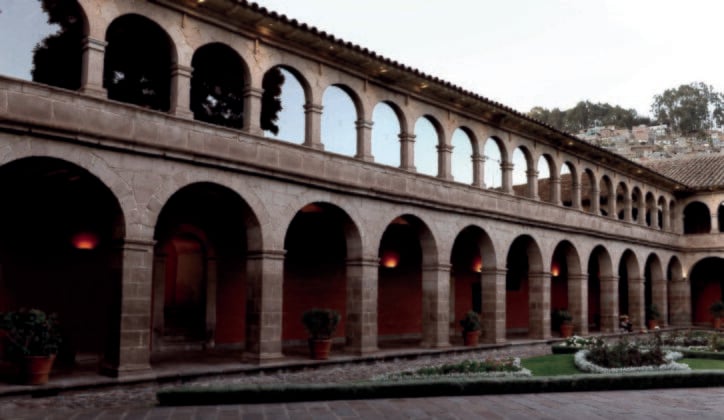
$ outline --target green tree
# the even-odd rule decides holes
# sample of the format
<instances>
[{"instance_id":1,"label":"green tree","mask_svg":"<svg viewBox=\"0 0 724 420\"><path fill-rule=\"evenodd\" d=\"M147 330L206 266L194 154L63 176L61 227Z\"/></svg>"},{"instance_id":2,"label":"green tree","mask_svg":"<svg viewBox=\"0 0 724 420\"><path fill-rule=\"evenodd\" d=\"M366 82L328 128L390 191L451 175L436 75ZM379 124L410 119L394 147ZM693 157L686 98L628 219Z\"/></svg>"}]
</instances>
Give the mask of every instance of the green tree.
<instances>
[{"instance_id":1,"label":"green tree","mask_svg":"<svg viewBox=\"0 0 724 420\"><path fill-rule=\"evenodd\" d=\"M715 125L721 125L724 121L724 96L720 93L715 91L713 87L702 82L694 82L666 90L661 94L654 96L651 111L658 122L668 125L670 129L683 135L696 135L703 138L706 131Z\"/></svg>"},{"instance_id":2,"label":"green tree","mask_svg":"<svg viewBox=\"0 0 724 420\"><path fill-rule=\"evenodd\" d=\"M535 107L530 110L528 114L531 117L553 126L561 130L569 132L576 132L597 126L605 126L612 125L618 127L630 128L635 125L650 123L650 118L638 115L635 109L625 109L617 105L614 106L607 103L593 103L589 101L580 101L573 108L562 111L558 108L550 110L543 107Z\"/></svg>"}]
</instances>

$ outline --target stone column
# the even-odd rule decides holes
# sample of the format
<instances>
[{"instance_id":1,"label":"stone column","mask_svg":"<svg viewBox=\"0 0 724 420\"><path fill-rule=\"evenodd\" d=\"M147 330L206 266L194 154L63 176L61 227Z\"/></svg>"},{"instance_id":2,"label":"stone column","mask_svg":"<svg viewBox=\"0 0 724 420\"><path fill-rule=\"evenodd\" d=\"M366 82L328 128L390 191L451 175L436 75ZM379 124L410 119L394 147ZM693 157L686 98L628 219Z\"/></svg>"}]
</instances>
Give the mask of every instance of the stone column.
<instances>
[{"instance_id":1,"label":"stone column","mask_svg":"<svg viewBox=\"0 0 724 420\"><path fill-rule=\"evenodd\" d=\"M534 169L530 169L526 171L527 179L527 197L533 199L539 199L538 190L538 176L539 172Z\"/></svg>"},{"instance_id":2,"label":"stone column","mask_svg":"<svg viewBox=\"0 0 724 420\"><path fill-rule=\"evenodd\" d=\"M656 305L659 310L661 317L659 321L659 327L665 327L668 323L668 292L667 287L668 285L664 277L657 280L652 280L652 304Z\"/></svg>"},{"instance_id":3,"label":"stone column","mask_svg":"<svg viewBox=\"0 0 724 420\"><path fill-rule=\"evenodd\" d=\"M669 306L671 315L670 322L672 326L691 326L692 322L690 288L690 283L684 278L681 280L669 282Z\"/></svg>"},{"instance_id":4,"label":"stone column","mask_svg":"<svg viewBox=\"0 0 724 420\"><path fill-rule=\"evenodd\" d=\"M662 230L665 231L671 231L671 222L670 224L671 219L668 205L664 205L663 209L662 210Z\"/></svg>"},{"instance_id":5,"label":"stone column","mask_svg":"<svg viewBox=\"0 0 724 420\"><path fill-rule=\"evenodd\" d=\"M369 257L364 259L348 260L346 269L347 273L346 342L346 351L359 355L364 355L377 351L378 327L377 321L378 291L378 282L379 262L378 258Z\"/></svg>"},{"instance_id":6,"label":"stone column","mask_svg":"<svg viewBox=\"0 0 724 420\"><path fill-rule=\"evenodd\" d=\"M504 343L506 340L506 274L507 270L503 269L491 268L484 267L482 271L481 289L482 295L482 325L483 329L481 338L483 342L492 344L499 343Z\"/></svg>"},{"instance_id":7,"label":"stone column","mask_svg":"<svg viewBox=\"0 0 724 420\"><path fill-rule=\"evenodd\" d=\"M112 333L119 334L114 341L115 348L110 348L101 367L102 372L113 376L120 377L141 371L150 371L151 307L153 264L153 252L154 242L146 238L126 238L121 245L113 262L114 271L120 272L120 313L118 330Z\"/></svg>"},{"instance_id":8,"label":"stone column","mask_svg":"<svg viewBox=\"0 0 724 420\"><path fill-rule=\"evenodd\" d=\"M645 202L643 199L643 194L639 199L637 204L638 208L638 217L637 222L639 225L646 226L646 209Z\"/></svg>"},{"instance_id":9,"label":"stone column","mask_svg":"<svg viewBox=\"0 0 724 420\"><path fill-rule=\"evenodd\" d=\"M596 215L600 215L600 192L599 188L594 187L590 189L590 196L591 194L590 201L591 204L590 209L591 213L595 214Z\"/></svg>"},{"instance_id":10,"label":"stone column","mask_svg":"<svg viewBox=\"0 0 724 420\"><path fill-rule=\"evenodd\" d=\"M632 209L632 201L629 195L624 198L624 221L627 222L633 222Z\"/></svg>"},{"instance_id":11,"label":"stone column","mask_svg":"<svg viewBox=\"0 0 724 420\"><path fill-rule=\"evenodd\" d=\"M635 330L642 330L646 328L645 309L645 293L644 278L628 278L628 284L630 320Z\"/></svg>"},{"instance_id":12,"label":"stone column","mask_svg":"<svg viewBox=\"0 0 724 420\"><path fill-rule=\"evenodd\" d=\"M171 84L170 113L181 118L193 119L193 114L190 108L190 95L192 68L174 63L171 68Z\"/></svg>"},{"instance_id":13,"label":"stone column","mask_svg":"<svg viewBox=\"0 0 724 420\"><path fill-rule=\"evenodd\" d=\"M576 209L581 209L581 185L577 180L573 180L571 187L571 208Z\"/></svg>"},{"instance_id":14,"label":"stone column","mask_svg":"<svg viewBox=\"0 0 724 420\"><path fill-rule=\"evenodd\" d=\"M323 109L322 105L308 103L304 105L305 115L305 136L304 145L316 149L323 150L324 146L321 139L321 118Z\"/></svg>"},{"instance_id":15,"label":"stone column","mask_svg":"<svg viewBox=\"0 0 724 420\"><path fill-rule=\"evenodd\" d=\"M261 116L262 99L263 89L247 86L244 90L244 111L243 115L244 121L244 128L249 134L261 136L264 134L260 124Z\"/></svg>"},{"instance_id":16,"label":"stone column","mask_svg":"<svg viewBox=\"0 0 724 420\"><path fill-rule=\"evenodd\" d=\"M502 192L509 194L513 194L513 187L512 174L514 166L512 163L502 162L500 165L502 173Z\"/></svg>"},{"instance_id":17,"label":"stone column","mask_svg":"<svg viewBox=\"0 0 724 420\"><path fill-rule=\"evenodd\" d=\"M601 332L617 332L619 323L618 316L618 282L619 280L617 276L605 276L600 278L600 298L601 320Z\"/></svg>"},{"instance_id":18,"label":"stone column","mask_svg":"<svg viewBox=\"0 0 724 420\"><path fill-rule=\"evenodd\" d=\"M103 86L104 60L105 50L107 42L88 37L83 40L82 49L81 85L80 92L87 95L103 98L107 98L107 91Z\"/></svg>"},{"instance_id":19,"label":"stone column","mask_svg":"<svg viewBox=\"0 0 724 420\"><path fill-rule=\"evenodd\" d=\"M401 164L400 168L406 170L413 172L417 170L414 164L414 149L415 135L408 133L400 133L399 136L400 142Z\"/></svg>"},{"instance_id":20,"label":"stone column","mask_svg":"<svg viewBox=\"0 0 724 420\"><path fill-rule=\"evenodd\" d=\"M365 161L375 161L371 151L372 143L372 133L373 121L359 120L355 122L357 138L357 151L355 157L358 159Z\"/></svg>"},{"instance_id":21,"label":"stone column","mask_svg":"<svg viewBox=\"0 0 724 420\"><path fill-rule=\"evenodd\" d=\"M529 283L529 337L539 339L547 339L551 337L550 326L550 315L551 297L550 288L551 280L549 272L528 273Z\"/></svg>"},{"instance_id":22,"label":"stone column","mask_svg":"<svg viewBox=\"0 0 724 420\"><path fill-rule=\"evenodd\" d=\"M719 233L719 229L718 210L718 206L715 210L711 212L711 233Z\"/></svg>"},{"instance_id":23,"label":"stone column","mask_svg":"<svg viewBox=\"0 0 724 420\"><path fill-rule=\"evenodd\" d=\"M449 145L437 145L438 159L438 178L446 180L452 180L451 161L453 146Z\"/></svg>"},{"instance_id":24,"label":"stone column","mask_svg":"<svg viewBox=\"0 0 724 420\"><path fill-rule=\"evenodd\" d=\"M608 217L612 218L613 219L618 219L618 215L617 202L615 192L612 193L609 188L609 194L607 199L608 207L608 213L609 211Z\"/></svg>"},{"instance_id":25,"label":"stone column","mask_svg":"<svg viewBox=\"0 0 724 420\"><path fill-rule=\"evenodd\" d=\"M257 361L282 357L282 347L281 336L282 332L283 290L284 250L265 250L250 254L247 260L246 333L245 359Z\"/></svg>"},{"instance_id":26,"label":"stone column","mask_svg":"<svg viewBox=\"0 0 724 420\"><path fill-rule=\"evenodd\" d=\"M568 309L573 318L574 330L576 334L583 336L589 334L588 327L589 322L588 317L588 279L587 275L579 274L568 274Z\"/></svg>"},{"instance_id":27,"label":"stone column","mask_svg":"<svg viewBox=\"0 0 724 420\"><path fill-rule=\"evenodd\" d=\"M422 347L446 347L450 345L449 340L449 286L450 270L451 266L448 264L439 264L435 265L422 266L422 272L423 305L422 312Z\"/></svg>"},{"instance_id":28,"label":"stone column","mask_svg":"<svg viewBox=\"0 0 724 420\"><path fill-rule=\"evenodd\" d=\"M550 199L553 204L557 205L561 205L561 182L560 178L554 178L556 179L551 178L549 182L550 183L551 193Z\"/></svg>"},{"instance_id":29,"label":"stone column","mask_svg":"<svg viewBox=\"0 0 724 420\"><path fill-rule=\"evenodd\" d=\"M658 208L659 207L655 206L651 209L651 227L655 229L659 229L658 219Z\"/></svg>"},{"instance_id":30,"label":"stone column","mask_svg":"<svg viewBox=\"0 0 724 420\"><path fill-rule=\"evenodd\" d=\"M484 156L476 155L472 155L473 175L473 184L471 185L481 188L485 188L484 177L484 164L485 160Z\"/></svg>"}]
</instances>

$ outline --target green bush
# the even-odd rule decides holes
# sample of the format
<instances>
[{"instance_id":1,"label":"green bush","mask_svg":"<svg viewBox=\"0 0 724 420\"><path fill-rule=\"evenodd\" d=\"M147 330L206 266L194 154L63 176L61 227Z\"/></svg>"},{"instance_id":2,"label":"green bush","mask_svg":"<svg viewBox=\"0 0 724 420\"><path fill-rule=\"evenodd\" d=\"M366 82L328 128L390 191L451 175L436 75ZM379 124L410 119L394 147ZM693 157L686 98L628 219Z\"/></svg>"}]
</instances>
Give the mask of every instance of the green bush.
<instances>
[{"instance_id":1,"label":"green bush","mask_svg":"<svg viewBox=\"0 0 724 420\"><path fill-rule=\"evenodd\" d=\"M655 338L646 345L629 342L625 337L620 339L617 343L610 345L601 344L590 348L587 359L591 362L599 366L607 368L619 368L649 366L657 366L668 363L664 356L666 356L660 345L660 339Z\"/></svg>"}]
</instances>

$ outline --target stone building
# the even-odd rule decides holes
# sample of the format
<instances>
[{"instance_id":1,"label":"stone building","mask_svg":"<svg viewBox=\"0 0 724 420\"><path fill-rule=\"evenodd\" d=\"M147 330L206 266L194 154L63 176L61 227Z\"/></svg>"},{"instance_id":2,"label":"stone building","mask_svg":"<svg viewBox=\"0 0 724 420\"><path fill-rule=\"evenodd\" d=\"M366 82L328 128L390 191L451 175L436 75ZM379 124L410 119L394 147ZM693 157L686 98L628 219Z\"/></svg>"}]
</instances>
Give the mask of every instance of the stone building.
<instances>
[{"instance_id":1,"label":"stone building","mask_svg":"<svg viewBox=\"0 0 724 420\"><path fill-rule=\"evenodd\" d=\"M106 373L117 375L151 368L154 357L168 350L237 349L254 362L279 358L306 339L299 317L310 307L331 307L344 315L335 341L349 354L369 355L384 347L446 347L458 341L457 320L470 308L482 313L484 342L497 343L522 336L539 339L551 338L551 310L565 308L573 314L576 334L617 331L618 314L628 313L637 328L644 328L646 306L657 304L666 326L708 322L707 305L721 297L724 266L723 159L662 169L643 166L557 130L498 103L244 0L77 0L75 52L56 65L77 66L76 79L54 86L0 75L0 301L0 311L28 305L60 313L69 358L96 357ZM268 80L283 70L283 90L296 85L303 96L298 106L282 105L299 119L300 135L282 140L264 133L263 114L270 113ZM342 111L326 102L328 90L335 88L355 115L347 123L350 140L341 145L333 134L325 134L325 117ZM392 148L380 149L377 117L384 109L393 120ZM222 98L235 101L238 114L208 112ZM214 85L199 97L193 90Z\"/></svg>"}]
</instances>

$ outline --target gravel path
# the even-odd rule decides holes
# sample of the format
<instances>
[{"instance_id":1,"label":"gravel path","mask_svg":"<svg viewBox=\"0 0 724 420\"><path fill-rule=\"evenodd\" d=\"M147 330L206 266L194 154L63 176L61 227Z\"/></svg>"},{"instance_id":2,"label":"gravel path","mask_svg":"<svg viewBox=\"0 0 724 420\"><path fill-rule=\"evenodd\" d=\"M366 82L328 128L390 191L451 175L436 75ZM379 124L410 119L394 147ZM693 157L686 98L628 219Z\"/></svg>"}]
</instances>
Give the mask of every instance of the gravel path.
<instances>
[{"instance_id":1,"label":"gravel path","mask_svg":"<svg viewBox=\"0 0 724 420\"><path fill-rule=\"evenodd\" d=\"M545 344L509 347L502 349L430 357L426 356L411 360L401 359L393 361L318 367L302 371L287 372L279 371L271 374L245 375L233 375L201 378L183 383L203 385L295 383L338 383L367 380L384 373L460 361L472 358L494 358L517 357L523 358L550 353L550 346ZM42 409L56 411L88 409L108 409L152 406L156 404L155 394L158 389L182 385L178 382L161 384L155 383L117 388L67 392L57 396L40 398L16 397L0 399L0 418L23 417L19 414Z\"/></svg>"}]
</instances>

